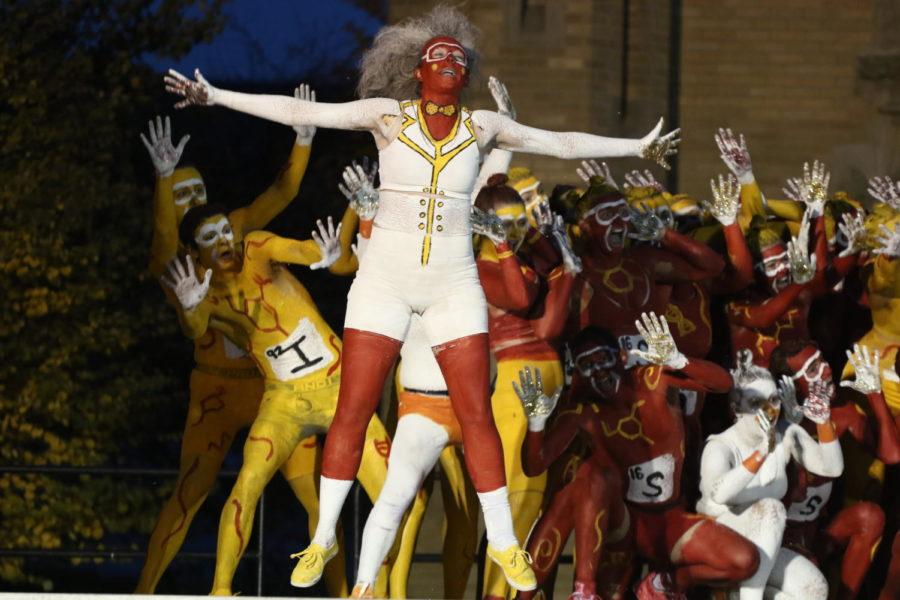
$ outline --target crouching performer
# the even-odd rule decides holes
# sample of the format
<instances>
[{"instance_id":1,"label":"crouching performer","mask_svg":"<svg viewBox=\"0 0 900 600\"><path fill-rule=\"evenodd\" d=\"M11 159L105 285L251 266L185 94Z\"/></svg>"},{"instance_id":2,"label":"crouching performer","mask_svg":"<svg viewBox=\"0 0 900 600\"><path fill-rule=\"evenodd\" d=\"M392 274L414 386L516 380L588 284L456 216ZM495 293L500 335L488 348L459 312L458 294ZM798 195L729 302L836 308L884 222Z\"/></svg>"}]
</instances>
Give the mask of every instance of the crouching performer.
<instances>
[{"instance_id":1,"label":"crouching performer","mask_svg":"<svg viewBox=\"0 0 900 600\"><path fill-rule=\"evenodd\" d=\"M812 473L827 477L839 477L843 470L843 458L830 417L827 392L813 390L802 408L803 414L817 425L818 442L800 426L779 418L783 399L793 407L795 395L792 379L784 378L780 391L769 371L753 364L753 354L749 349L738 352L731 401L737 422L721 434L710 436L702 454L699 510L750 539L758 548L760 560L754 574L740 585L740 600L762 599L768 588L781 599L826 599L828 594L827 582L816 566L802 555L781 546L786 520L786 510L781 500L788 488L787 467L792 459Z\"/></svg>"},{"instance_id":2,"label":"crouching performer","mask_svg":"<svg viewBox=\"0 0 900 600\"><path fill-rule=\"evenodd\" d=\"M362 100L341 104L311 103L284 96L244 94L214 88L197 72L194 82L173 71L166 77L167 90L185 97L177 106L216 104L286 124L303 124L371 132L380 151L380 204L367 250L349 294L345 325L344 369L350 374L341 381L339 405L323 454L319 520L316 535L292 574L292 585L309 587L320 579L324 565L336 552L335 524L359 465L367 425L380 399L383 383L399 352L413 312L419 315L446 382L453 408L460 421L466 463L485 515L489 556L500 565L512 587L522 590L534 589L534 575L514 535L506 488L502 449L489 404L489 370L486 301L478 277L471 243L470 200L482 153L493 148L571 158L639 156L663 162L676 151L676 131L660 137L661 123L642 139L616 139L581 133L556 133L527 127L490 110L471 111L460 104L475 58L475 27L457 10L440 5L425 16L382 29L363 58L359 92Z\"/></svg>"},{"instance_id":3,"label":"crouching performer","mask_svg":"<svg viewBox=\"0 0 900 600\"><path fill-rule=\"evenodd\" d=\"M243 463L220 520L213 594L230 594L233 573L250 537L256 505L266 484L295 448L300 440L310 435L327 431L334 417L341 372L341 341L322 318L305 287L282 264L308 265L312 269L328 267L340 257L339 229L319 223L320 234L313 232L313 240L291 240L263 231L249 232L240 243L235 243L231 222L223 208L208 204L189 210L178 229L182 244L192 254L185 263L174 259L162 281L172 289L180 305L179 318L186 334L194 340L211 328L221 331L247 349L265 379L265 392L244 447ZM385 461L377 446L390 442L385 429L375 417L367 425L359 479L371 499L377 498L386 473ZM194 261L207 270L202 280L195 275Z\"/></svg>"}]
</instances>

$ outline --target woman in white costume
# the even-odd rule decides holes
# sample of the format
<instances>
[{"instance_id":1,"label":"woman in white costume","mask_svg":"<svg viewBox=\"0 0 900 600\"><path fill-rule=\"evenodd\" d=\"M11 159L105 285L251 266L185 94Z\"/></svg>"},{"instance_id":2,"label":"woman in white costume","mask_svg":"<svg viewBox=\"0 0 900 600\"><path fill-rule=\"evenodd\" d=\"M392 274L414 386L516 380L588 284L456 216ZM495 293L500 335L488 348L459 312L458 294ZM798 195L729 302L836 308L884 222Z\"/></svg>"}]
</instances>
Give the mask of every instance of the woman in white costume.
<instances>
[{"instance_id":1,"label":"woman in white costume","mask_svg":"<svg viewBox=\"0 0 900 600\"><path fill-rule=\"evenodd\" d=\"M753 364L751 351L738 351L731 402L736 418L735 424L720 434L710 436L702 453L700 488L702 496L697 505L698 512L710 515L755 543L760 553L760 565L755 575L741 584L739 596L741 600L761 599L765 596L783 600L826 600L829 586L819 569L805 557L780 545L787 515L782 500L788 488L787 467L792 459L813 473L830 477L839 477L843 470L843 458L830 418L827 390L812 393L801 408L797 406L793 381L786 376L778 387L769 371ZM816 422L819 441L815 440L800 426L780 417L783 401L787 413Z\"/></svg>"},{"instance_id":2,"label":"woman in white costume","mask_svg":"<svg viewBox=\"0 0 900 600\"><path fill-rule=\"evenodd\" d=\"M304 102L288 96L244 94L214 88L196 71L194 82L173 71L166 77L167 90L185 97L175 106L218 105L286 124L370 131L379 150L380 204L367 250L349 294L345 325L342 381L337 411L324 449L320 495L321 514L316 533L292 574L292 585L307 587L318 581L325 563L336 553L335 524L358 467L365 428L378 403L383 383L405 339L412 312L418 315L442 371L461 430L467 468L482 504L488 539L488 555L500 565L513 588L527 590L536 584L527 556L514 537L507 495L501 444L491 415L486 301L478 279L471 241L470 200L483 153L493 148L578 159L585 158L638 156L664 163L677 150L677 130L660 137L662 121L643 139L618 139L577 132L556 133L525 126L495 112L462 108L460 98L475 59L475 27L456 9L440 5L425 16L382 29L363 58L358 101L337 104Z\"/></svg>"}]
</instances>

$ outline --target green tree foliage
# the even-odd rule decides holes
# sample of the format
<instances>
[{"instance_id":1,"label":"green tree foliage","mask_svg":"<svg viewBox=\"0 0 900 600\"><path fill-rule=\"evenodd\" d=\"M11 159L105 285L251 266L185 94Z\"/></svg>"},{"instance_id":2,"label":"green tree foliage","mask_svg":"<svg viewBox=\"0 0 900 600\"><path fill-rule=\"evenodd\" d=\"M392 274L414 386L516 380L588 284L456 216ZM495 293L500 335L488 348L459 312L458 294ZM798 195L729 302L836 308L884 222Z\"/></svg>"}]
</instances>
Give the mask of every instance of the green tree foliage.
<instances>
[{"instance_id":1,"label":"green tree foliage","mask_svg":"<svg viewBox=\"0 0 900 600\"><path fill-rule=\"evenodd\" d=\"M159 366L167 352L181 353L189 365L189 345L178 339L172 313L164 307L157 284L146 273L152 174L137 135L158 108L162 90L161 76L139 63L145 53L176 57L214 34L220 26L218 0L6 0L0 4L0 327L0 465L122 465L134 460L136 446L154 432L153 422L165 407L184 406L184 380ZM107 477L0 473L0 548L95 548L117 533L148 528L161 500L132 480ZM0 579L51 585L30 571L21 559L0 560Z\"/></svg>"}]
</instances>

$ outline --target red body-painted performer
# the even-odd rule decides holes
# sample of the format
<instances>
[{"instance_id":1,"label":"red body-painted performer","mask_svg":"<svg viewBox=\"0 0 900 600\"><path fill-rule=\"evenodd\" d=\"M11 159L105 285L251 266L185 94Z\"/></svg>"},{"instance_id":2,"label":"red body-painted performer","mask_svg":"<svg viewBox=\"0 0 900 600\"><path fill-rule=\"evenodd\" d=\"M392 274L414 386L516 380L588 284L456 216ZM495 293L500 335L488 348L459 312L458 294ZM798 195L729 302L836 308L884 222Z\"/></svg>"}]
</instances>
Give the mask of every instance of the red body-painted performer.
<instances>
[{"instance_id":1,"label":"red body-painted performer","mask_svg":"<svg viewBox=\"0 0 900 600\"><path fill-rule=\"evenodd\" d=\"M546 481L542 473L529 476L522 469L520 450L527 431L526 415L510 384L516 380L521 369L541 370L549 390L563 385L563 370L553 343L563 331L568 313L570 295L581 263L570 248L564 231L545 205L539 206L539 213L549 235L556 240L563 261L545 277L539 275L533 261L533 250L538 242L527 244L526 239L542 235L530 228L525 206L517 192L506 184L506 175L498 174L491 177L477 196L475 206L498 219L503 225L505 240L488 235L481 240L476 262L487 301L490 347L497 364L496 384L491 401L493 415L502 442L509 499L517 538L524 540L540 513ZM489 562L485 567L484 598L504 598L509 590L501 572Z\"/></svg>"},{"instance_id":2,"label":"red body-painted performer","mask_svg":"<svg viewBox=\"0 0 900 600\"><path fill-rule=\"evenodd\" d=\"M675 151L677 131L660 137L661 123L641 140L616 139L575 132L558 133L527 127L492 111L470 111L460 105L460 94L468 83L475 36L473 25L457 10L440 5L426 16L382 29L362 60L361 100L342 104L309 103L282 96L243 94L214 88L197 72L196 82L170 71L166 79L168 90L185 97L178 106L217 104L287 124L308 124L324 127L370 131L380 152L380 205L366 253L349 294L344 340L344 367L349 375L342 380L339 404L324 451L320 497L321 513L316 535L291 576L294 586L313 585L336 550L334 525L358 466L365 426L376 407L385 377L396 359L413 311L420 315L448 387L455 412L460 416L467 466L484 509L490 557L499 563L512 587L533 589L534 576L512 531L500 440L489 409L487 320L486 307L471 248L470 199L482 152L493 147L570 158L606 156L641 156L662 162Z\"/></svg>"},{"instance_id":3,"label":"red body-painted performer","mask_svg":"<svg viewBox=\"0 0 900 600\"><path fill-rule=\"evenodd\" d=\"M815 297L825 294L856 265L858 248L852 246L844 249L835 259L829 256L824 214L829 174L824 171L824 165L815 162L810 173L808 165L804 165L804 178L796 183L806 208L798 235L785 245L774 230L762 227L750 231L749 238L758 259L756 265L757 285L750 288L745 298L731 303L727 307L726 312L729 323L733 352L747 348L753 352L754 363L765 368L772 350L783 341L809 338L808 320L810 308ZM809 255L809 232L811 224L814 236L813 256Z\"/></svg>"},{"instance_id":4,"label":"red body-painted performer","mask_svg":"<svg viewBox=\"0 0 900 600\"><path fill-rule=\"evenodd\" d=\"M875 503L864 501L854 503L840 510L830 520L826 514L835 479L814 474L796 465L785 500L787 511L787 523L782 544L820 564L843 550L838 598L843 599L855 598L870 567L882 535L885 519L883 509ZM771 356L771 368L774 375L790 377L795 383L799 400L805 399L811 386L824 386L840 403L831 407L831 417L838 439L846 433L887 464L896 464L900 459L900 434L882 395L878 353L870 354L868 348L856 346L853 353L846 352L855 372L856 380L845 380L841 385L866 395L874 417L869 417L845 394L835 394L830 368L813 342L797 340L780 345ZM806 429L812 430L805 420Z\"/></svg>"},{"instance_id":5,"label":"red body-painted performer","mask_svg":"<svg viewBox=\"0 0 900 600\"><path fill-rule=\"evenodd\" d=\"M735 583L749 577L757 567L758 557L755 547L736 533L706 517L685 511L682 499L681 479L684 457L684 427L680 409L669 402L667 396L671 387L723 393L731 387L731 379L727 372L712 363L686 357L677 350L666 321L645 313L635 327L646 342L646 351L635 350L648 365L626 370L622 354L610 348L611 333L581 336L575 360L591 375L577 379L582 384L572 392L582 394L590 401L580 405L585 425L597 433L591 440L602 443L621 471L623 492L630 516L636 551L660 572L651 572L638 588L638 597L642 599L671 597L664 594L679 594L694 585ZM552 531L554 524L541 522L540 531ZM536 550L543 540L535 536L529 545ZM529 447L538 440L530 433ZM588 409L599 401L602 407ZM557 418L564 424L565 412Z\"/></svg>"}]
</instances>

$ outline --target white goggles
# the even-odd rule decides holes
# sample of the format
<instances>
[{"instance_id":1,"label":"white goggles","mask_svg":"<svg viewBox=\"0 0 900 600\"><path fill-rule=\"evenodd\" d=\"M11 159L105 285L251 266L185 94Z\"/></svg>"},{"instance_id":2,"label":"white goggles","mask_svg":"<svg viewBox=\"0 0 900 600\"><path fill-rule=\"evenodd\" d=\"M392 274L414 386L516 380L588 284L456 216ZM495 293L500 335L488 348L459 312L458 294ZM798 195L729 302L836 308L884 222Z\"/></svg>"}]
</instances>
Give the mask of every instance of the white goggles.
<instances>
[{"instance_id":1,"label":"white goggles","mask_svg":"<svg viewBox=\"0 0 900 600\"><path fill-rule=\"evenodd\" d=\"M427 63L437 62L445 59L449 57L455 62L463 67L467 66L467 56L464 48L457 44L446 42L437 42L425 49L421 59ZM444 51L443 55L440 50Z\"/></svg>"},{"instance_id":2,"label":"white goggles","mask_svg":"<svg viewBox=\"0 0 900 600\"><path fill-rule=\"evenodd\" d=\"M200 227L195 236L195 241L200 247L207 248L216 245L220 239L224 239L229 242L233 241L234 237L232 228L229 221L226 217L222 217L214 223L207 223Z\"/></svg>"}]
</instances>

